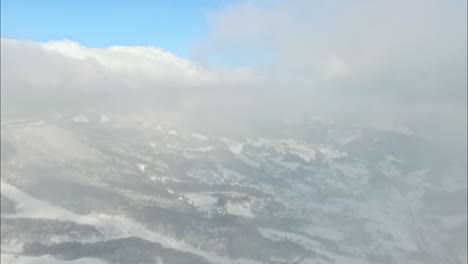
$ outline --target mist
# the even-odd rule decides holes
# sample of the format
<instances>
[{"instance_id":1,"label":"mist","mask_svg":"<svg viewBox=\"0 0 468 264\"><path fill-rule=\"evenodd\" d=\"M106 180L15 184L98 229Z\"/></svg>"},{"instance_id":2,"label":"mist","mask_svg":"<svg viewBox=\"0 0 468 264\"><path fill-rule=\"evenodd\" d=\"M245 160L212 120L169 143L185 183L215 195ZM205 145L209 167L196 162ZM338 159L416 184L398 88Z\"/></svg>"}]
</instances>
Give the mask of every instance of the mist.
<instances>
[{"instance_id":1,"label":"mist","mask_svg":"<svg viewBox=\"0 0 468 264\"><path fill-rule=\"evenodd\" d=\"M324 263L350 263L361 256L345 246L369 250L365 263L399 263L466 263L466 238L462 231L466 229L467 111L467 2L463 0L293 1L272 1L238 1L206 13L207 29L192 42L190 58L182 58L157 46L130 46L88 47L72 39L58 39L41 42L24 39L1 38L1 106L2 140L2 182L6 184L5 209L14 216L17 201L11 198L19 190L36 198L88 217L93 212L124 215L119 221L184 241L180 244L171 244L136 231L128 235L102 239L99 224L87 219L66 227L99 237L91 243L103 249L93 255L89 240L64 240L57 244L43 244L38 237L18 232L37 241L22 248L27 256L40 256L60 252L68 260L91 256L117 263L126 262L106 250L124 240L145 252L141 258L151 263L155 247L166 262L175 249L184 261L196 255L216 264L219 256L235 263L251 260L275 263L272 256L289 262L323 257ZM250 202L248 209L229 210L230 206L246 199ZM230 233L222 237L198 230L199 226ZM295 234L288 241L269 234L280 229L280 236ZM44 212L57 210L41 203L45 208L38 218L51 218ZM7 226L28 225L21 221L5 220ZM7 237L13 242L17 234L13 226ZM39 231L46 223L35 222ZM33 215L25 205L26 218ZM223 246L213 250L218 239Z\"/></svg>"},{"instance_id":2,"label":"mist","mask_svg":"<svg viewBox=\"0 0 468 264\"><path fill-rule=\"evenodd\" d=\"M86 108L111 107L132 110L153 109L179 115L179 119L195 119L231 117L236 126L249 122L249 127L261 120L275 120L279 125L286 120L302 121L306 118L318 117L356 122L371 126L390 124L405 126L439 140L455 140L466 145L466 85L466 2L462 1L383 1L376 3L370 1L317 3L305 1L275 1L268 4L250 2L238 4L207 14L211 25L208 33L193 45L193 61L185 60L155 47L121 47L97 48L85 47L73 41L61 40L42 43L19 40L2 39L2 113L8 114L13 104L16 112L25 107L24 112L39 113L51 108L55 110L76 111ZM209 62L215 60L222 61L221 66Z\"/></svg>"}]
</instances>

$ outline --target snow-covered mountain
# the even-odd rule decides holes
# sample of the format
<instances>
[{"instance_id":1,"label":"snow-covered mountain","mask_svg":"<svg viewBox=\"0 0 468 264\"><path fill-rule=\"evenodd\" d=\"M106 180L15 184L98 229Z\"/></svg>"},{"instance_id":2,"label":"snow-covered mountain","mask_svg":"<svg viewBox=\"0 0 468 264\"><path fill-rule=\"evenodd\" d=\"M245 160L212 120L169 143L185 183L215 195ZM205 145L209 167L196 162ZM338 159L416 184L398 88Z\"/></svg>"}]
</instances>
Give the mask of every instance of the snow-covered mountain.
<instances>
[{"instance_id":1,"label":"snow-covered mountain","mask_svg":"<svg viewBox=\"0 0 468 264\"><path fill-rule=\"evenodd\" d=\"M466 199L467 192L466 161L463 157L441 155L414 134L395 131L339 126L329 122L322 123L312 138L266 138L250 137L234 139L221 135L204 135L198 131L161 125L156 122L134 122L118 120L104 114L78 114L53 121L33 121L2 124L1 197L1 228L2 262L9 263L385 263L467 263L466 232L467 228Z\"/></svg>"}]
</instances>

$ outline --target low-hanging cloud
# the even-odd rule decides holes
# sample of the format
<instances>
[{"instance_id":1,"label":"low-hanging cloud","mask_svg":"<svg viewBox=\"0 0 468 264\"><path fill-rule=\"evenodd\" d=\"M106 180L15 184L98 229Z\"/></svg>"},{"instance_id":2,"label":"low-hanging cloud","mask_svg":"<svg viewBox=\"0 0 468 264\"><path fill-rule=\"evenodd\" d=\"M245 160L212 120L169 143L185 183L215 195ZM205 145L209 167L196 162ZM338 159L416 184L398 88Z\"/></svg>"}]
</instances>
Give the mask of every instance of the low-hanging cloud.
<instances>
[{"instance_id":1,"label":"low-hanging cloud","mask_svg":"<svg viewBox=\"0 0 468 264\"><path fill-rule=\"evenodd\" d=\"M24 89L51 90L71 90L87 92L98 91L105 91L116 92L120 89L139 91L146 89L156 89L166 86L174 86L187 88L197 88L215 85L222 83L235 83L254 79L254 73L248 68L230 69L210 68L180 58L170 53L155 47L135 47L115 46L107 48L91 48L85 47L76 42L68 40L58 41L51 41L43 43L2 39L2 62L6 80L5 88ZM94 86L99 80L116 81L122 85L107 85Z\"/></svg>"},{"instance_id":2,"label":"low-hanging cloud","mask_svg":"<svg viewBox=\"0 0 468 264\"><path fill-rule=\"evenodd\" d=\"M455 135L458 142L466 142L467 72L467 47L466 0L447 1L437 0L385 1L287 1L280 0L270 2L248 1L219 10L210 14L211 32L194 46L195 57L204 60L232 60L239 64L256 65L269 82L267 95L271 94L285 104L289 101L301 113L312 113L329 115L354 122L364 121L368 123L399 123L408 124L423 133L431 133L443 138Z\"/></svg>"},{"instance_id":3,"label":"low-hanging cloud","mask_svg":"<svg viewBox=\"0 0 468 264\"><path fill-rule=\"evenodd\" d=\"M183 101L198 93L205 93L223 87L241 86L245 83L254 83L260 81L251 68L241 67L228 69L211 67L182 59L157 47L131 47L117 46L106 48L93 48L85 47L74 41L66 40L41 43L37 42L2 39L2 113L6 116L10 114L24 114L31 113L38 114L46 112L60 114L79 111L88 108L98 108L108 106L129 110L138 109L143 106L152 107L156 110L169 110L176 111Z\"/></svg>"},{"instance_id":4,"label":"low-hanging cloud","mask_svg":"<svg viewBox=\"0 0 468 264\"><path fill-rule=\"evenodd\" d=\"M435 99L439 100L441 96L453 102L465 102L466 86L466 1L417 0L405 1L375 1L362 0L350 2L344 1L275 1L270 5L266 6L249 2L232 6L211 15L212 27L209 35L193 49L199 57L223 57L228 59L240 56L250 48L257 51L259 46L268 55L268 59L264 59L265 53L258 52L258 56L243 57L241 62L250 65L262 60L266 74L278 81L284 81L319 93L326 90L348 95L360 93L365 96L384 97L399 100L422 100Z\"/></svg>"},{"instance_id":5,"label":"low-hanging cloud","mask_svg":"<svg viewBox=\"0 0 468 264\"><path fill-rule=\"evenodd\" d=\"M144 109L155 112L176 113L182 120L230 129L240 127L251 129L269 122L282 126L309 118L321 117L377 127L407 126L416 131L441 140L451 140L466 146L466 69L466 1L419 0L405 1L321 1L296 1L250 2L240 3L214 12L209 16L210 30L193 45L193 61L185 60L155 47L126 47L90 48L68 40L40 43L36 42L2 39L2 114L15 113L55 113L77 111L87 108L113 107L128 112ZM226 64L234 64L239 66L223 67L209 62L214 60Z\"/></svg>"}]
</instances>

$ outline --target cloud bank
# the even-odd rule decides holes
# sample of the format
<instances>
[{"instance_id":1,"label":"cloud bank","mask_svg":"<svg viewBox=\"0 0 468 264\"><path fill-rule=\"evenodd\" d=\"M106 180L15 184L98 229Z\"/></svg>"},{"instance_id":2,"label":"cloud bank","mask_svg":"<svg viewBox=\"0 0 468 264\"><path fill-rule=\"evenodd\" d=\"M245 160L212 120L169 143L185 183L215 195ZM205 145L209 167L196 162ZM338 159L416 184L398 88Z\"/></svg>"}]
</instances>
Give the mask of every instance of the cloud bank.
<instances>
[{"instance_id":1,"label":"cloud bank","mask_svg":"<svg viewBox=\"0 0 468 264\"><path fill-rule=\"evenodd\" d=\"M451 141L466 147L467 52L466 1L419 0L405 1L300 1L246 2L215 11L209 15L210 29L193 47L193 61L188 61L155 47L111 47L102 49L86 47L69 40L42 43L6 39L2 39L2 116L10 115L69 112L90 108L108 108L124 112L149 111L161 113L181 120L229 129L240 128L249 129L275 123L277 127L318 117L371 126L406 126L417 132L441 141ZM237 66L220 67L220 63Z\"/></svg>"},{"instance_id":2,"label":"cloud bank","mask_svg":"<svg viewBox=\"0 0 468 264\"><path fill-rule=\"evenodd\" d=\"M189 101L197 103L197 94L207 94L221 88L228 90L234 87L241 87L261 81L251 68L245 67L230 68L212 67L185 60L156 47L131 47L115 46L107 48L89 48L71 40L53 41L43 43L6 39L2 39L2 115L6 118L13 116L68 114L86 109L119 109L123 112L141 110L146 107L155 111L166 111L179 112L190 105Z\"/></svg>"}]
</instances>

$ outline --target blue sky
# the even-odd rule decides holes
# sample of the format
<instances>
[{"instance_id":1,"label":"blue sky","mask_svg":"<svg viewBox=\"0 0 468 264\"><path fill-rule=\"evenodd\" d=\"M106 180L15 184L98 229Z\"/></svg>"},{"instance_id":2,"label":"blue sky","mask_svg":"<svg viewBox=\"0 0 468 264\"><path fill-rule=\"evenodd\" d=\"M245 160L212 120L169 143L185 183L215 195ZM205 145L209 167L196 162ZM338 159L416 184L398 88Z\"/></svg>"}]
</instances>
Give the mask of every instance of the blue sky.
<instances>
[{"instance_id":1,"label":"blue sky","mask_svg":"<svg viewBox=\"0 0 468 264\"><path fill-rule=\"evenodd\" d=\"M77 41L83 45L93 47L105 47L115 45L150 45L159 47L174 53L182 58L189 58L192 43L202 36L207 29L207 13L230 4L237 0L203 0L199 1L183 0L136 0L132 1L108 0L49 0L45 1L29 0L1 0L1 38L25 39L39 41L66 39Z\"/></svg>"}]
</instances>

